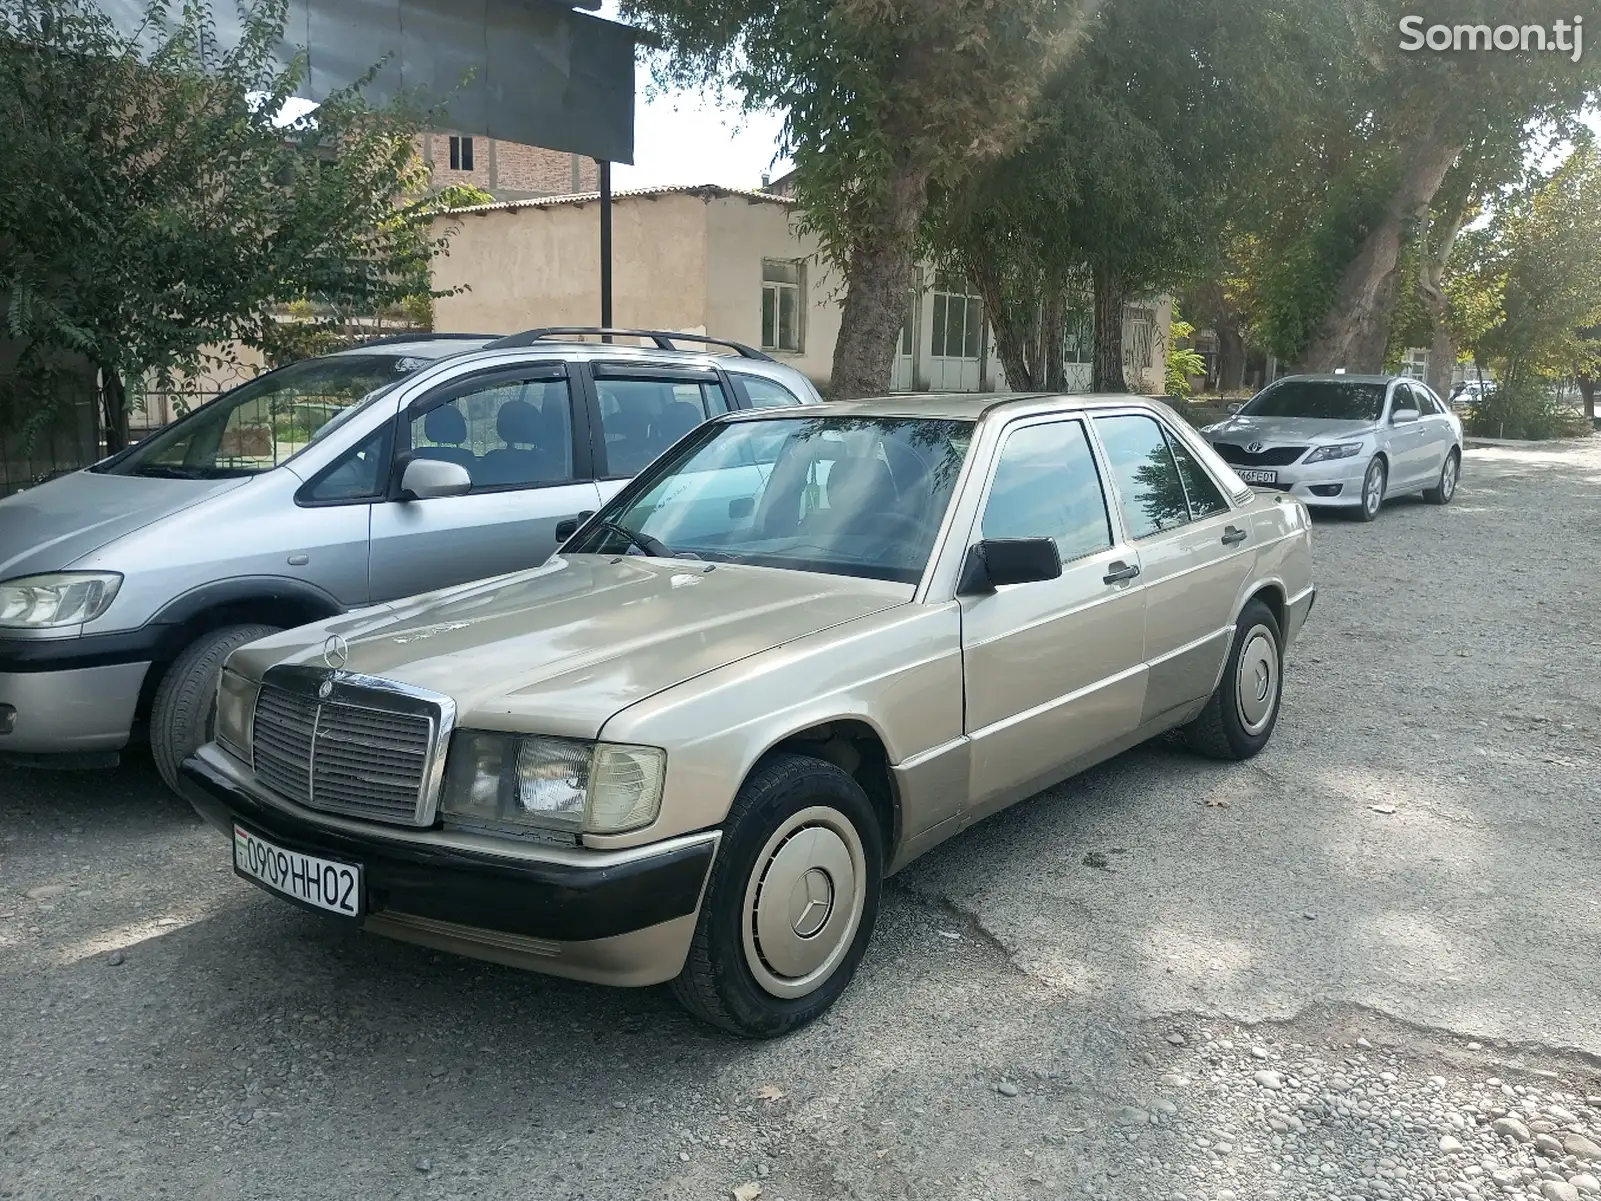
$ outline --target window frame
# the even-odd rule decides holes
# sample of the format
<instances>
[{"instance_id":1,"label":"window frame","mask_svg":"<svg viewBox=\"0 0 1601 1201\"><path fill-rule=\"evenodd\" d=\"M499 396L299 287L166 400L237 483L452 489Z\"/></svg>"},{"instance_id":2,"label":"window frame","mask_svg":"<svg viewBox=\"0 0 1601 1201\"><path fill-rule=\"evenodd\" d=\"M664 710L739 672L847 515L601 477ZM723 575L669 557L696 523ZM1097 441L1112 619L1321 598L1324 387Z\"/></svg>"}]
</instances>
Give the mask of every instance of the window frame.
<instances>
[{"instance_id":1,"label":"window frame","mask_svg":"<svg viewBox=\"0 0 1601 1201\"><path fill-rule=\"evenodd\" d=\"M774 293L774 341L769 345L765 335L765 329L761 329L760 348L764 351L784 354L805 355L807 328L807 275L805 258L783 259L765 257L761 258L761 310L765 310L769 291ZM782 293L787 290L794 292L796 305L795 336L796 345L792 347L782 345ZM768 264L794 267L796 275L795 283L767 279ZM759 311L758 320L764 327L763 312Z\"/></svg>"},{"instance_id":2,"label":"window frame","mask_svg":"<svg viewBox=\"0 0 1601 1201\"><path fill-rule=\"evenodd\" d=\"M475 149L472 135L449 135L449 145L448 149L450 170L468 173L475 172Z\"/></svg>"},{"instance_id":3,"label":"window frame","mask_svg":"<svg viewBox=\"0 0 1601 1201\"><path fill-rule=\"evenodd\" d=\"M972 526L964 553L984 539L983 524L1008 445L1017 435L1042 427L1071 423L1078 425L1100 488L1109 542L1106 546L1071 559L1062 559L1064 569L1099 555L1113 552L1126 536L1119 514L1115 514L1109 484L1109 464L1103 459L1103 450L1092 432L1092 415L1080 409L1067 412L1031 415L1008 423L1000 430L974 514ZM1054 535L1038 535L1056 540Z\"/></svg>"},{"instance_id":4,"label":"window frame","mask_svg":"<svg viewBox=\"0 0 1601 1201\"><path fill-rule=\"evenodd\" d=\"M929 337L930 358L959 362L983 362L986 347L988 326L983 298L972 291L972 283L964 277L957 278L952 272L937 271L930 292L932 301ZM963 318L959 355L948 355L951 301L960 301ZM977 311L977 349L972 356L966 353L975 307ZM966 291L953 291L947 284L957 283ZM939 319L941 306L944 310L944 320ZM943 344L937 339L940 334L944 335Z\"/></svg>"},{"instance_id":5,"label":"window frame","mask_svg":"<svg viewBox=\"0 0 1601 1201\"><path fill-rule=\"evenodd\" d=\"M559 378L567 383L572 459L572 476L564 480L473 486L465 497L565 487L594 481L588 406L583 403L569 364L559 360L538 359L514 366L502 365L445 381L401 408L393 422L392 450L385 501L402 502L398 464L411 453L411 426L430 411L462 397L502 383L548 382Z\"/></svg>"}]
</instances>

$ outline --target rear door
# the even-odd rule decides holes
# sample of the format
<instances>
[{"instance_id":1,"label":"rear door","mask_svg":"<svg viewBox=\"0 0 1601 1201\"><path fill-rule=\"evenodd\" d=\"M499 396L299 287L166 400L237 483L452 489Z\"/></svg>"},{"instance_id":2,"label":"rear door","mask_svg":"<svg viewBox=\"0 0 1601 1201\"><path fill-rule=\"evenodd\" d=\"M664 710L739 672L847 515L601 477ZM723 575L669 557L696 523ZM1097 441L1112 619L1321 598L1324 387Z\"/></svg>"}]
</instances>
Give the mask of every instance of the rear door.
<instances>
[{"instance_id":1,"label":"rear door","mask_svg":"<svg viewBox=\"0 0 1601 1201\"><path fill-rule=\"evenodd\" d=\"M550 361L448 381L402 411L395 427L396 464L387 501L373 508L369 576L371 599L381 601L540 565L556 549L558 524L598 509L599 493L593 479L585 407L576 404L566 366ZM464 496L405 501L398 498L398 479L408 456L451 461L464 467L472 480L472 490Z\"/></svg>"},{"instance_id":2,"label":"rear door","mask_svg":"<svg viewBox=\"0 0 1601 1201\"><path fill-rule=\"evenodd\" d=\"M1227 497L1173 428L1149 413L1131 412L1096 416L1094 425L1108 462L1130 536L1139 551L1145 594L1144 642L1147 683L1139 720L1149 723L1212 692L1231 642L1233 606L1256 557L1250 522L1237 517Z\"/></svg>"},{"instance_id":3,"label":"rear door","mask_svg":"<svg viewBox=\"0 0 1601 1201\"><path fill-rule=\"evenodd\" d=\"M660 368L623 363L596 362L589 365L591 445L601 499L608 500L668 448L708 419L734 408L722 378L716 371Z\"/></svg>"},{"instance_id":4,"label":"rear door","mask_svg":"<svg viewBox=\"0 0 1601 1201\"><path fill-rule=\"evenodd\" d=\"M1392 493L1420 483L1430 474L1428 430L1424 419L1421 399L1409 381L1396 381L1391 399L1389 424L1391 463L1388 491ZM1419 411L1419 420L1397 424L1393 415L1402 408Z\"/></svg>"},{"instance_id":5,"label":"rear door","mask_svg":"<svg viewBox=\"0 0 1601 1201\"><path fill-rule=\"evenodd\" d=\"M1455 444L1455 433L1444 404L1427 386L1414 383L1412 387L1420 404L1420 422L1423 427L1422 447L1425 482L1432 484L1438 479L1446 457Z\"/></svg>"},{"instance_id":6,"label":"rear door","mask_svg":"<svg viewBox=\"0 0 1601 1201\"><path fill-rule=\"evenodd\" d=\"M1056 580L1000 588L990 593L961 598L967 732L972 741L969 817L975 820L1062 777L1075 761L1135 730L1143 694L1143 592L1139 582L1140 554L1120 540L1084 420L1054 417L1014 425L1004 435L972 539L1050 537L1056 540L1064 571Z\"/></svg>"}]
</instances>

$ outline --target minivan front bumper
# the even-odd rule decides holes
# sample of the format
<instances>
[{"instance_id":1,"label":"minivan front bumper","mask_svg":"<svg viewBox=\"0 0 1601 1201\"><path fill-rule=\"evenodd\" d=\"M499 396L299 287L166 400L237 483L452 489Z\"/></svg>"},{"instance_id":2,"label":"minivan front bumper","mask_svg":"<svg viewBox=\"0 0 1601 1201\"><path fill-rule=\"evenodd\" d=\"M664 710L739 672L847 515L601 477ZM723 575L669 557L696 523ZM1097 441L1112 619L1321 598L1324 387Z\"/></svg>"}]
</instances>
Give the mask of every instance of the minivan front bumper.
<instances>
[{"instance_id":1,"label":"minivan front bumper","mask_svg":"<svg viewBox=\"0 0 1601 1201\"><path fill-rule=\"evenodd\" d=\"M7 720L0 721L0 755L62 755L117 751L126 746L150 662L139 662L39 671L6 671L0 658L0 714L10 710Z\"/></svg>"},{"instance_id":2,"label":"minivan front bumper","mask_svg":"<svg viewBox=\"0 0 1601 1201\"><path fill-rule=\"evenodd\" d=\"M608 985L641 986L665 982L679 974L687 957L706 879L721 838L717 830L614 853L519 844L487 839L449 839L439 832L381 828L371 823L311 813L265 790L244 766L212 744L183 762L179 790L206 821L232 838L236 823L284 849L362 865L366 930L386 936L539 972Z\"/></svg>"}]
</instances>

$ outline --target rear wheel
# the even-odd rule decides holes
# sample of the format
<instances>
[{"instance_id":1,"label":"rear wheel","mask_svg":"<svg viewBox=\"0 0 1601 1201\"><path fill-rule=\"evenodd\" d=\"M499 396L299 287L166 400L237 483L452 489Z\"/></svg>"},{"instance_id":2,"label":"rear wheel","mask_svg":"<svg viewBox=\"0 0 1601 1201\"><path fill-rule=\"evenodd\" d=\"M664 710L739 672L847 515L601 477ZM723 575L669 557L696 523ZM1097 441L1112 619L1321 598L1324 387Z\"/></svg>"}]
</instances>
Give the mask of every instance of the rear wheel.
<instances>
[{"instance_id":1,"label":"rear wheel","mask_svg":"<svg viewBox=\"0 0 1601 1201\"><path fill-rule=\"evenodd\" d=\"M1454 496L1460 475L1460 453L1453 447L1448 453L1442 466L1439 479L1435 487L1425 490L1423 496L1426 502L1435 505L1448 505Z\"/></svg>"},{"instance_id":2,"label":"rear wheel","mask_svg":"<svg viewBox=\"0 0 1601 1201\"><path fill-rule=\"evenodd\" d=\"M872 935L882 884L883 834L869 799L853 778L830 763L785 753L768 759L745 783L735 800L709 881L688 959L673 987L676 997L696 1016L733 1033L755 1038L777 1037L802 1027L824 1013L846 989Z\"/></svg>"},{"instance_id":3,"label":"rear wheel","mask_svg":"<svg viewBox=\"0 0 1601 1201\"><path fill-rule=\"evenodd\" d=\"M1357 514L1362 522L1372 522L1377 518L1384 500L1387 486L1387 470L1383 460L1376 456L1369 464L1364 476L1359 508Z\"/></svg>"},{"instance_id":4,"label":"rear wheel","mask_svg":"<svg viewBox=\"0 0 1601 1201\"><path fill-rule=\"evenodd\" d=\"M1243 760L1253 757L1266 745L1276 725L1282 694L1282 634L1273 612L1259 600L1248 601L1237 622L1235 636L1221 682L1199 716L1182 729L1183 739L1189 748L1207 757L1225 760Z\"/></svg>"},{"instance_id":5,"label":"rear wheel","mask_svg":"<svg viewBox=\"0 0 1601 1201\"><path fill-rule=\"evenodd\" d=\"M278 632L280 628L261 624L227 626L204 635L185 649L168 669L156 692L150 723L150 742L154 761L164 781L176 791L182 761L214 737L216 694L222 666L231 652L248 643Z\"/></svg>"}]
</instances>

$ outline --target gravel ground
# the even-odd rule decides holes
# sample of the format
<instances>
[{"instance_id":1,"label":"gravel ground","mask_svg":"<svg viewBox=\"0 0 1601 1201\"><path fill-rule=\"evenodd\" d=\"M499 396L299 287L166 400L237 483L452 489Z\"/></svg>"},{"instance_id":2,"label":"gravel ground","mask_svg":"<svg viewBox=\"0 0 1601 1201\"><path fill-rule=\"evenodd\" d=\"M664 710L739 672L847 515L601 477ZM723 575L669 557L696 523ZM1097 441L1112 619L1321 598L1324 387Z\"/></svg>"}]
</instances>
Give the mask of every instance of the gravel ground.
<instances>
[{"instance_id":1,"label":"gravel ground","mask_svg":"<svg viewBox=\"0 0 1601 1201\"><path fill-rule=\"evenodd\" d=\"M615 992L548 980L345 932L249 888L227 870L226 845L163 791L147 758L98 776L0 772L0 1196L14 1198L715 1198L816 1199L1207 1198L1585 1198L1601 1168L1601 1033L1593 866L1601 849L1601 652L1593 633L1601 539L1601 446L1472 450L1457 503L1443 510L1398 500L1375 526L1319 520L1320 601L1289 665L1286 710L1272 746L1251 765L1202 764L1160 745L1140 749L978 827L892 881L874 950L831 1020L775 1045L732 1043L691 1023L661 991Z\"/></svg>"}]
</instances>

